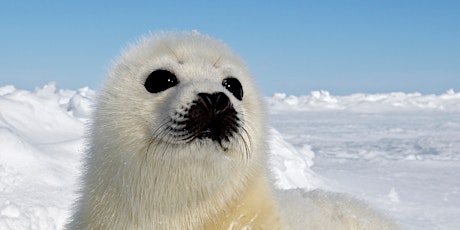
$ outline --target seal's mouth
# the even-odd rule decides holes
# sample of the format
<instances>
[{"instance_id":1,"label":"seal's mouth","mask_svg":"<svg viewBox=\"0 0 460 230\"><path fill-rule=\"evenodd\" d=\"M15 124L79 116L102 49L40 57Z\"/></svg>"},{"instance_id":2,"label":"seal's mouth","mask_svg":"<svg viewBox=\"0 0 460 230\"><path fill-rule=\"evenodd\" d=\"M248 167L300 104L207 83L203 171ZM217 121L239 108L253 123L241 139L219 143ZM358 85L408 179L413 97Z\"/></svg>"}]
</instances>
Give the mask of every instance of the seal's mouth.
<instances>
[{"instance_id":1,"label":"seal's mouth","mask_svg":"<svg viewBox=\"0 0 460 230\"><path fill-rule=\"evenodd\" d=\"M175 134L174 136L179 138L184 141L188 142L192 142L196 140L211 140L217 143L225 149L222 144L225 142L230 142L232 138L237 134L240 126L239 121L238 114L231 103L229 98L223 92L217 92L212 94L204 93L199 93L196 100L193 101L192 104L181 117L183 119L173 121L175 127L171 129Z\"/></svg>"}]
</instances>

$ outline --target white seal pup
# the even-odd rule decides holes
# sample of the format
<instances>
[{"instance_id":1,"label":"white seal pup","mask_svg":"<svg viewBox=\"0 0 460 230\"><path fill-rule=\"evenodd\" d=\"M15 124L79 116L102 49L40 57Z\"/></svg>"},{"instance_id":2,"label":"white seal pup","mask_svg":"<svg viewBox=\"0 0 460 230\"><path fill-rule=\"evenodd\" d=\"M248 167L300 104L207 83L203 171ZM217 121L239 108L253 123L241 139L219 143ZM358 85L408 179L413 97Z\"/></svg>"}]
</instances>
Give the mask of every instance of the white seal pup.
<instances>
[{"instance_id":1,"label":"white seal pup","mask_svg":"<svg viewBox=\"0 0 460 230\"><path fill-rule=\"evenodd\" d=\"M264 163L265 139L265 124L259 96L249 72L241 60L219 41L196 33L162 33L143 39L136 45L125 51L115 64L99 96L91 130L81 197L76 204L76 210L67 228L72 229L238 229L248 226L270 229L282 229L281 224L268 181Z\"/></svg>"},{"instance_id":2,"label":"white seal pup","mask_svg":"<svg viewBox=\"0 0 460 230\"><path fill-rule=\"evenodd\" d=\"M220 41L193 32L189 33L162 33L145 38L123 52L111 71L99 96L90 133L81 195L75 205L75 211L66 227L68 229L289 229L289 221L285 221L269 182L265 161L266 143L266 128L261 99L250 75L242 60ZM304 219L310 221L307 212Z\"/></svg>"}]
</instances>

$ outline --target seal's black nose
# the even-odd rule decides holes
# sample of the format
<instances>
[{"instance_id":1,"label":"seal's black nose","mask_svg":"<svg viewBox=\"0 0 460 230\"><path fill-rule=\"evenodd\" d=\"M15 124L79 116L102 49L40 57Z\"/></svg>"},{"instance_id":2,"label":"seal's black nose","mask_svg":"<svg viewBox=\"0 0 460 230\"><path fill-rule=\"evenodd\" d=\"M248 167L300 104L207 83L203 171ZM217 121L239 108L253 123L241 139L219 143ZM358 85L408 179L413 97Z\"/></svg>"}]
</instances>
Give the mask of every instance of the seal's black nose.
<instances>
[{"instance_id":1,"label":"seal's black nose","mask_svg":"<svg viewBox=\"0 0 460 230\"><path fill-rule=\"evenodd\" d=\"M229 141L233 135L237 132L239 127L237 113L229 99L224 92L216 92L214 93L198 93L196 98L191 106L186 117L189 118L184 122L185 128L191 136L186 138L209 139L216 141L220 144L224 141Z\"/></svg>"},{"instance_id":2,"label":"seal's black nose","mask_svg":"<svg viewBox=\"0 0 460 230\"><path fill-rule=\"evenodd\" d=\"M222 92L217 92L212 94L204 93L199 93L198 95L203 101L206 107L215 114L218 114L224 112L228 109L230 108L230 101L228 97Z\"/></svg>"}]
</instances>

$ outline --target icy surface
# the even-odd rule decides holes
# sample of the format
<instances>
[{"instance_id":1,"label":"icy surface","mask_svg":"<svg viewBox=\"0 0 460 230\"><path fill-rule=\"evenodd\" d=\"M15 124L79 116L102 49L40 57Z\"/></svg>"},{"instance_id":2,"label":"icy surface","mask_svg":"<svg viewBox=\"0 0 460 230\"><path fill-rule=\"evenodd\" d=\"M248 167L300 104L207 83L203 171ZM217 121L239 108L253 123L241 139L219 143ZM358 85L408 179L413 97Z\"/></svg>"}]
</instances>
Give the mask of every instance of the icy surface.
<instances>
[{"instance_id":1,"label":"icy surface","mask_svg":"<svg viewBox=\"0 0 460 230\"><path fill-rule=\"evenodd\" d=\"M460 224L460 105L460 94L450 90L441 95L429 95L397 93L383 94L355 94L347 96L334 96L326 91L316 91L304 96L293 96L279 94L266 98L271 127L269 140L270 166L277 187L284 189L298 188L311 189L318 188L347 193L370 203L396 219L407 229L457 229ZM0 229L61 229L67 217L78 186L77 181L84 144L84 132L95 97L95 92L87 88L76 90L57 90L55 84L51 83L32 92L18 89L13 86L0 86Z\"/></svg>"}]
</instances>

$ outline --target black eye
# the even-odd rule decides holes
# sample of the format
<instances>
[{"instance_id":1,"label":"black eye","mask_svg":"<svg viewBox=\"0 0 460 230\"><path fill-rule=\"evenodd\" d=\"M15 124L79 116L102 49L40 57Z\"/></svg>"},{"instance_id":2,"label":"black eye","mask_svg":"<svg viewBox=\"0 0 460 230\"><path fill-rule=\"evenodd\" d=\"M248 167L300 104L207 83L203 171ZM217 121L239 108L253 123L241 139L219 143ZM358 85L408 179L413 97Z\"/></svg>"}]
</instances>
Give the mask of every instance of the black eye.
<instances>
[{"instance_id":1,"label":"black eye","mask_svg":"<svg viewBox=\"0 0 460 230\"><path fill-rule=\"evenodd\" d=\"M235 78L231 77L230 77L228 78L227 78L222 81L222 85L229 91L239 100L241 101L243 97L243 89L241 84L239 80Z\"/></svg>"},{"instance_id":2,"label":"black eye","mask_svg":"<svg viewBox=\"0 0 460 230\"><path fill-rule=\"evenodd\" d=\"M152 72L147 78L144 84L145 87L148 92L153 93L157 93L161 92L178 84L178 81L175 75L169 71L160 69Z\"/></svg>"}]
</instances>

